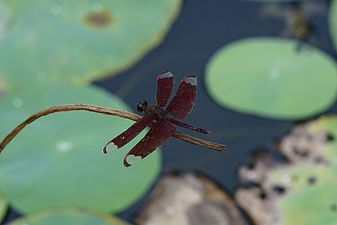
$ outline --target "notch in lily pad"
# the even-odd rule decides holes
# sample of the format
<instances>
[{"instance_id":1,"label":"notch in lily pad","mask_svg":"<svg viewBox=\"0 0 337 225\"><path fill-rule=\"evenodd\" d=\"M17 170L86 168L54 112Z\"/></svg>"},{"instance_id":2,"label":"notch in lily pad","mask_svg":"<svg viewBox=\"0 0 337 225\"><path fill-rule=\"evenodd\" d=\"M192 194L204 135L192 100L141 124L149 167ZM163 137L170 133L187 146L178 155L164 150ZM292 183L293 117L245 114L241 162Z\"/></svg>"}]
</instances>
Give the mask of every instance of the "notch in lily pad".
<instances>
[{"instance_id":1,"label":"notch in lily pad","mask_svg":"<svg viewBox=\"0 0 337 225\"><path fill-rule=\"evenodd\" d=\"M0 224L1 222L4 218L6 214L8 207L8 203L3 194L0 191Z\"/></svg>"},{"instance_id":2,"label":"notch in lily pad","mask_svg":"<svg viewBox=\"0 0 337 225\"><path fill-rule=\"evenodd\" d=\"M48 225L68 224L75 225L91 224L100 225L130 225L130 224L120 219L109 214L105 214L93 212L88 210L72 208L67 208L63 209L51 209L35 212L16 220L8 225L39 225L43 224Z\"/></svg>"}]
</instances>

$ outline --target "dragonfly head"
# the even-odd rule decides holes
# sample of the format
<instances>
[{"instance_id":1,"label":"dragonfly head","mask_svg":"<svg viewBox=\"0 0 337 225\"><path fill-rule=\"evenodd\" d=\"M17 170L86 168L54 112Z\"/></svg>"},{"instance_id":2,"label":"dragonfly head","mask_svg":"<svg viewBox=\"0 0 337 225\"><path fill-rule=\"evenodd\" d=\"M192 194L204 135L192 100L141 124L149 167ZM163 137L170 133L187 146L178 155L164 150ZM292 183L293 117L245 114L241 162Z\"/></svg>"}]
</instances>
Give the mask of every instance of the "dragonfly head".
<instances>
[{"instance_id":1,"label":"dragonfly head","mask_svg":"<svg viewBox=\"0 0 337 225\"><path fill-rule=\"evenodd\" d=\"M148 105L147 101L144 100L140 102L137 104L137 111L141 113L145 111L148 106Z\"/></svg>"}]
</instances>

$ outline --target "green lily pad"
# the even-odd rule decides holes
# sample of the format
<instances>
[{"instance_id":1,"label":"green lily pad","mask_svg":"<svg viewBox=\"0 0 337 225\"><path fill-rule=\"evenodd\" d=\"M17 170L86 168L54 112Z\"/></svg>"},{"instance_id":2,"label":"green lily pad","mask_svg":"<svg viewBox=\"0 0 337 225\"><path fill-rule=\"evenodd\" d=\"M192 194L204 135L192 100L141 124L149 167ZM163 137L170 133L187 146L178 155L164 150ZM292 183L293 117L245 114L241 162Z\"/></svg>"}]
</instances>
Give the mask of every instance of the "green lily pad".
<instances>
[{"instance_id":1,"label":"green lily pad","mask_svg":"<svg viewBox=\"0 0 337 225\"><path fill-rule=\"evenodd\" d=\"M316 134L318 132L323 132L327 135L328 139L330 138L327 143L326 142L323 149L323 156L333 164L331 164L335 169L337 174L337 150L336 152L337 146L337 116L335 115L327 115L321 117L315 121L310 124L309 130L312 135Z\"/></svg>"},{"instance_id":2,"label":"green lily pad","mask_svg":"<svg viewBox=\"0 0 337 225\"><path fill-rule=\"evenodd\" d=\"M334 138L337 133L337 115L328 115L304 124L301 124L293 128L290 134L283 138L279 144L280 148L280 153L284 155L289 161L285 163L278 160L271 153L263 152L258 155L245 166L240 169L241 178L248 180L257 184L259 188L255 187L242 188L237 192L236 196L239 203L248 213L253 220L254 224L269 225L277 224L284 225L313 225L317 224L324 225L332 225L336 224L337 203L337 192L335 191L337 183L337 172L336 141ZM257 207L250 207L253 205Z\"/></svg>"},{"instance_id":3,"label":"green lily pad","mask_svg":"<svg viewBox=\"0 0 337 225\"><path fill-rule=\"evenodd\" d=\"M296 177L296 181L292 181L289 194L285 195L279 202L279 208L283 217L281 225L291 225L295 224L302 225L314 225L318 224L327 225L332 225L336 224L336 211L332 208L336 207L337 201L337 194L335 190L337 182L337 171L334 171L325 166L308 165L301 165L297 167L283 168L272 172L271 175L276 182L284 182L284 176L292 177ZM308 182L312 178L312 183Z\"/></svg>"},{"instance_id":4,"label":"green lily pad","mask_svg":"<svg viewBox=\"0 0 337 225\"><path fill-rule=\"evenodd\" d=\"M121 220L110 215L101 215L90 212L89 211L73 209L64 209L62 210L46 210L42 212L34 213L27 216L14 221L9 225L48 225L83 225L87 224L94 225L127 225L129 224Z\"/></svg>"},{"instance_id":5,"label":"green lily pad","mask_svg":"<svg viewBox=\"0 0 337 225\"><path fill-rule=\"evenodd\" d=\"M295 119L308 117L324 111L333 104L336 98L337 90L337 71L335 62L327 55L316 48L306 45L299 51L297 49L297 42L275 38L253 38L235 42L219 50L211 59L207 66L206 73L206 85L212 98L221 105L241 112L276 118L287 119Z\"/></svg>"},{"instance_id":6,"label":"green lily pad","mask_svg":"<svg viewBox=\"0 0 337 225\"><path fill-rule=\"evenodd\" d=\"M329 20L330 33L331 33L333 43L335 47L336 50L337 48L337 1L335 0L333 0L330 7Z\"/></svg>"},{"instance_id":7,"label":"green lily pad","mask_svg":"<svg viewBox=\"0 0 337 225\"><path fill-rule=\"evenodd\" d=\"M0 36L0 73L9 89L25 87L32 84L42 84L46 81L53 82L61 80L71 81L76 83L90 81L99 77L114 74L126 68L141 58L146 52L159 43L175 18L180 8L181 0L147 0L131 1L106 0L96 1L37 0L31 1L5 0L0 3L0 12L5 11L10 19L4 19L4 30Z\"/></svg>"},{"instance_id":8,"label":"green lily pad","mask_svg":"<svg viewBox=\"0 0 337 225\"><path fill-rule=\"evenodd\" d=\"M8 206L7 201L1 192L0 193L0 224L3 219L7 211Z\"/></svg>"},{"instance_id":9,"label":"green lily pad","mask_svg":"<svg viewBox=\"0 0 337 225\"><path fill-rule=\"evenodd\" d=\"M337 134L337 119L336 115L330 115L328 116L323 116L316 120L310 123L308 127L309 133L313 138L314 135L319 136L322 131L332 140L327 139L324 145L314 145L318 154L322 157L324 163L318 164L310 163L301 164L287 168L281 168L272 172L271 176L273 180L284 180L284 176L296 178L288 185L291 185L291 192L282 199L280 203L280 209L284 218L284 225L299 224L312 225L317 224L332 225L336 223L337 199L337 194L335 190L337 183L337 156L336 152L337 146L337 142L335 138Z\"/></svg>"},{"instance_id":10,"label":"green lily pad","mask_svg":"<svg viewBox=\"0 0 337 225\"><path fill-rule=\"evenodd\" d=\"M140 161L128 168L123 166L123 159L128 150L139 141L140 136L118 151L114 151L106 155L101 152L105 143L113 138L129 127L133 122L122 118L87 112L81 112L77 111L52 114L37 121L26 128L11 142L0 156L0 181L5 195L15 209L22 213L26 213L49 207L57 207L70 206L83 207L106 212L122 210L131 205L144 194L157 176L160 169L160 152L156 151L144 160ZM14 94L9 94L0 99L0 122L1 126L0 137L3 137L20 122L33 113L49 106L73 103L79 103L92 104L131 111L119 98L109 95L103 91L93 87L84 87L59 84L42 87L27 88Z\"/></svg>"}]
</instances>

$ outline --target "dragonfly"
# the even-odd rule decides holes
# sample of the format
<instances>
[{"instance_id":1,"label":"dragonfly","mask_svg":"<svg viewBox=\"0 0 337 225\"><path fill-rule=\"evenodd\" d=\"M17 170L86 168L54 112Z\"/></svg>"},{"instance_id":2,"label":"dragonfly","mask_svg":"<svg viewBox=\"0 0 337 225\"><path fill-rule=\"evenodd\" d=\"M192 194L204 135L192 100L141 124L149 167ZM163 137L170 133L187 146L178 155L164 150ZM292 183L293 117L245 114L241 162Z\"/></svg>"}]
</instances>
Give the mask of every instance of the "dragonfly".
<instances>
[{"instance_id":1,"label":"dragonfly","mask_svg":"<svg viewBox=\"0 0 337 225\"><path fill-rule=\"evenodd\" d=\"M204 134L209 134L210 132L206 129L195 127L181 121L183 119L190 113L193 107L196 97L197 77L194 75L190 75L186 76L181 80L175 96L172 99L166 108L164 107L167 105L173 89L175 80L173 74L170 72L165 72L157 75L157 89L155 97L157 105L149 105L147 101L142 101L137 104L137 111L143 114L143 117L137 121L126 130L110 141L104 146L103 150L104 154L109 152L107 151L119 149L128 143L147 127L150 126L150 129L144 137L128 152L124 158L124 166L128 167L132 165L134 162L144 158L154 151L176 131L176 126L178 126Z\"/></svg>"}]
</instances>

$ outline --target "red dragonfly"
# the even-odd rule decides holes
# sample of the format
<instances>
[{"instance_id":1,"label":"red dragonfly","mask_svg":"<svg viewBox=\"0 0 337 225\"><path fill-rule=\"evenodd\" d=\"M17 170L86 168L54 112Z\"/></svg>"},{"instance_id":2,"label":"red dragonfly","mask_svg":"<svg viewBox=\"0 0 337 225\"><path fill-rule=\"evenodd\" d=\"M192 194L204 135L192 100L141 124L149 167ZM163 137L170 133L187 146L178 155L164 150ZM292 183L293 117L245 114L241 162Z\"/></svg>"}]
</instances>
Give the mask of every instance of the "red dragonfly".
<instances>
[{"instance_id":1,"label":"red dragonfly","mask_svg":"<svg viewBox=\"0 0 337 225\"><path fill-rule=\"evenodd\" d=\"M144 158L157 148L176 131L176 125L205 134L210 133L207 130L194 127L179 120L185 118L187 114L189 114L193 107L196 96L197 77L194 75L185 76L181 81L176 94L168 105L166 109L164 109L170 97L174 84L174 76L169 72L165 72L158 75L157 80L157 88L156 99L157 105L151 106L145 100L137 104L137 108L138 112L143 113L143 117L137 121L125 131L107 143L103 150L104 154L108 152L108 148L115 149L120 148L129 142L150 124L151 128L142 140L135 145L127 154L124 159L124 164L127 168L137 160Z\"/></svg>"}]
</instances>

